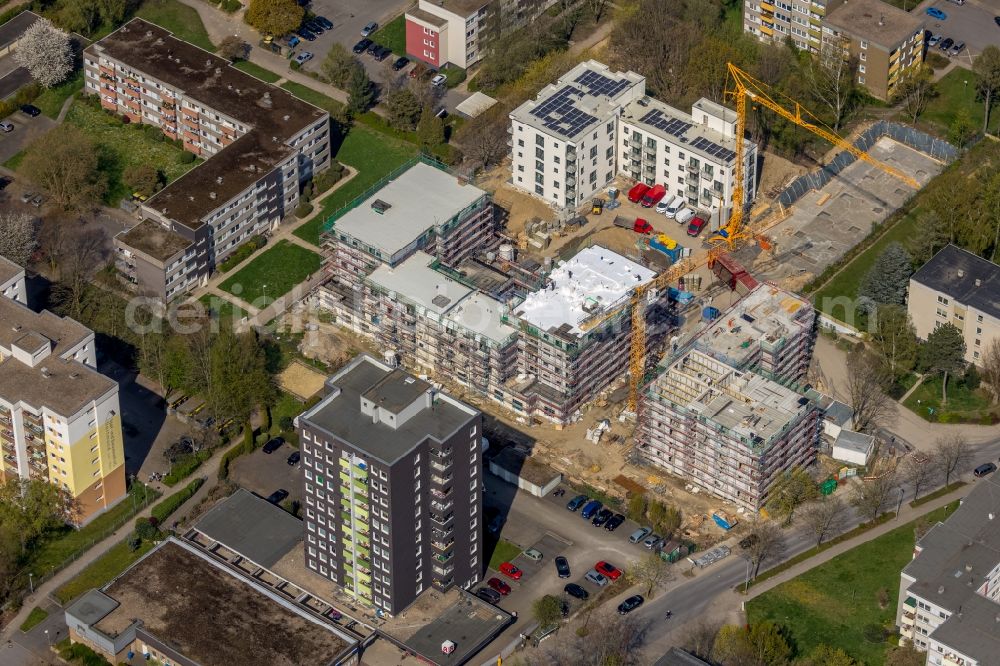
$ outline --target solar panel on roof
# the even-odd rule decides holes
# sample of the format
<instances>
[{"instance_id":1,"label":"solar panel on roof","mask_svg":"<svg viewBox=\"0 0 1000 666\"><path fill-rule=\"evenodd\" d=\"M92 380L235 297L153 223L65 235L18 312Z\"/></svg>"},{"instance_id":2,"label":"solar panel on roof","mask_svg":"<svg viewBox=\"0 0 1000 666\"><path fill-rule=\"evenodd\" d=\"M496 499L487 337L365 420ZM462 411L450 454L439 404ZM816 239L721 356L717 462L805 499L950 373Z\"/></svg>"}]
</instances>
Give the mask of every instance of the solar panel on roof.
<instances>
[{"instance_id":1,"label":"solar panel on roof","mask_svg":"<svg viewBox=\"0 0 1000 666\"><path fill-rule=\"evenodd\" d=\"M596 118L579 109L575 105L576 98L582 96L581 91L571 85L566 85L552 96L534 109L529 113L543 120L543 126L553 130L563 136L570 137L574 136L590 124L596 122Z\"/></svg>"},{"instance_id":2,"label":"solar panel on roof","mask_svg":"<svg viewBox=\"0 0 1000 666\"><path fill-rule=\"evenodd\" d=\"M597 96L599 95L606 96L613 98L623 90L628 87L629 83L626 79L613 79L602 75L588 69L574 80L584 86L588 89L589 94Z\"/></svg>"}]
</instances>

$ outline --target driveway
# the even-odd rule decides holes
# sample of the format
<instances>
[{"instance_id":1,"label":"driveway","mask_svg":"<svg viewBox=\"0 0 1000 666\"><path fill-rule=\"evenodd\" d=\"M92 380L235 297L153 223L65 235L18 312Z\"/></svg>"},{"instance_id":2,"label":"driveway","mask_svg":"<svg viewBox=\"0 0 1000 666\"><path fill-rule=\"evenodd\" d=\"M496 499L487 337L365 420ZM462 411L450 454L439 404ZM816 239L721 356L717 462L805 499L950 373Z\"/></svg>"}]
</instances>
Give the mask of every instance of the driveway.
<instances>
[{"instance_id":1,"label":"driveway","mask_svg":"<svg viewBox=\"0 0 1000 666\"><path fill-rule=\"evenodd\" d=\"M291 453L298 450L286 443L273 453L265 454L261 447L248 456L242 456L232 463L230 479L240 486L265 498L278 489L286 489L289 493L287 500L302 502L303 486L303 477L300 463L294 466L286 464L287 459Z\"/></svg>"},{"instance_id":2,"label":"driveway","mask_svg":"<svg viewBox=\"0 0 1000 666\"><path fill-rule=\"evenodd\" d=\"M0 132L0 163L5 162L19 152L25 149L30 143L43 134L56 126L57 122L42 115L33 118L20 111L16 111L5 119L14 125L14 130L10 132Z\"/></svg>"},{"instance_id":3,"label":"driveway","mask_svg":"<svg viewBox=\"0 0 1000 666\"><path fill-rule=\"evenodd\" d=\"M361 31L366 24L372 21L377 22L381 27L400 14L411 4L411 0L312 0L309 10L317 15L323 16L334 24L333 28L318 36L316 40L302 46L316 55L316 60L321 60L333 43L340 43L349 49L362 38ZM366 60L375 61L369 56ZM385 61L391 64L391 59Z\"/></svg>"},{"instance_id":4,"label":"driveway","mask_svg":"<svg viewBox=\"0 0 1000 666\"><path fill-rule=\"evenodd\" d=\"M974 58L980 54L985 46L997 44L1000 40L1000 27L994 21L994 17L1000 15L1000 0L970 0L961 6L944 0L934 0L933 2L922 4L918 11L923 12L930 7L938 8L946 14L947 19L940 21L924 14L927 27L932 33L942 35L942 39L950 38L957 42L964 41L967 45L964 51L951 59L960 66L970 69ZM935 46L936 52L941 53Z\"/></svg>"}]
</instances>

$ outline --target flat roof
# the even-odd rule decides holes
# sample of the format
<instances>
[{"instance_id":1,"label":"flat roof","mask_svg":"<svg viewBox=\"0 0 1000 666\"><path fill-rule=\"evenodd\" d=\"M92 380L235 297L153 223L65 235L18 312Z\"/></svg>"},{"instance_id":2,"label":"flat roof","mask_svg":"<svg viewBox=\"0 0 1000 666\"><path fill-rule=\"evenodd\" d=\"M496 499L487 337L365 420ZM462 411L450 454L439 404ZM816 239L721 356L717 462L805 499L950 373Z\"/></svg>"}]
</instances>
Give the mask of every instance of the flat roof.
<instances>
[{"instance_id":1,"label":"flat roof","mask_svg":"<svg viewBox=\"0 0 1000 666\"><path fill-rule=\"evenodd\" d=\"M925 24L920 11L908 12L893 6L882 0L850 0L828 14L823 22L849 33L859 39L871 42L889 50L896 48L899 44L923 29Z\"/></svg>"},{"instance_id":2,"label":"flat roof","mask_svg":"<svg viewBox=\"0 0 1000 666\"><path fill-rule=\"evenodd\" d=\"M118 602L97 589L92 589L79 598L66 608L66 612L75 618L89 625L95 624L119 606Z\"/></svg>"},{"instance_id":3,"label":"flat roof","mask_svg":"<svg viewBox=\"0 0 1000 666\"><path fill-rule=\"evenodd\" d=\"M1 25L0 26L0 49L5 48L20 39L24 32L42 17L30 11L23 11Z\"/></svg>"},{"instance_id":4,"label":"flat roof","mask_svg":"<svg viewBox=\"0 0 1000 666\"><path fill-rule=\"evenodd\" d=\"M689 114L652 97L645 97L629 103L623 110L621 119L643 131L683 145L685 152L698 155L701 159L728 166L735 163L736 139L725 135L697 121ZM735 112L727 108L703 98L696 102L695 107L735 123ZM748 146L752 143L743 139Z\"/></svg>"},{"instance_id":5,"label":"flat roof","mask_svg":"<svg viewBox=\"0 0 1000 666\"><path fill-rule=\"evenodd\" d=\"M630 97L633 88L640 85L644 88L645 78L634 72L614 72L607 66L593 59L578 64L552 84L547 86L533 99L526 101L511 112L510 117L516 121L553 135L560 139L570 141L597 125L614 117L623 103Z\"/></svg>"},{"instance_id":6,"label":"flat roof","mask_svg":"<svg viewBox=\"0 0 1000 666\"><path fill-rule=\"evenodd\" d=\"M270 568L303 539L303 522L269 501L241 488L232 495L216 505L195 524L194 529L264 568Z\"/></svg>"},{"instance_id":7,"label":"flat roof","mask_svg":"<svg viewBox=\"0 0 1000 666\"><path fill-rule=\"evenodd\" d=\"M423 408L396 429L383 422L374 423L372 417L361 412L361 397L395 370L366 354L361 354L326 382L327 388L332 393L313 408L300 416L300 421L305 425L314 427L334 435L359 451L365 452L390 466L428 438L443 441L479 415L478 411L442 392L435 393L432 406Z\"/></svg>"},{"instance_id":8,"label":"flat roof","mask_svg":"<svg viewBox=\"0 0 1000 666\"><path fill-rule=\"evenodd\" d=\"M420 21L439 27L445 27L448 23L448 19L432 13L418 7L406 11L406 17L411 17Z\"/></svg>"},{"instance_id":9,"label":"flat roof","mask_svg":"<svg viewBox=\"0 0 1000 666\"><path fill-rule=\"evenodd\" d=\"M461 301L446 315L445 319L468 331L471 331L498 344L502 344L508 341L517 333L517 329L511 326L504 321L505 306L497 300L478 292L474 292Z\"/></svg>"},{"instance_id":10,"label":"flat roof","mask_svg":"<svg viewBox=\"0 0 1000 666\"><path fill-rule=\"evenodd\" d=\"M874 443L874 436L843 429L837 438L834 443L834 447L865 454L870 452Z\"/></svg>"},{"instance_id":11,"label":"flat roof","mask_svg":"<svg viewBox=\"0 0 1000 666\"><path fill-rule=\"evenodd\" d=\"M491 460L491 464L495 464L508 472L537 485L544 486L561 474L547 465L534 460L531 456L520 453L512 447L506 447Z\"/></svg>"},{"instance_id":12,"label":"flat roof","mask_svg":"<svg viewBox=\"0 0 1000 666\"><path fill-rule=\"evenodd\" d=\"M478 116L496 104L497 100L480 91L477 91L456 106L456 110L463 114L473 118Z\"/></svg>"},{"instance_id":13,"label":"flat roof","mask_svg":"<svg viewBox=\"0 0 1000 666\"><path fill-rule=\"evenodd\" d=\"M161 224L149 219L145 219L128 230L118 234L116 238L121 244L151 257L159 262L166 263L170 259L190 247L192 242L180 235L168 229Z\"/></svg>"},{"instance_id":14,"label":"flat roof","mask_svg":"<svg viewBox=\"0 0 1000 666\"><path fill-rule=\"evenodd\" d=\"M369 247L382 252L387 260L416 241L435 226L444 224L480 199L487 192L437 167L419 161L337 220L334 225L334 233L346 235ZM377 201L387 203L390 207L380 214L371 207Z\"/></svg>"},{"instance_id":15,"label":"flat roof","mask_svg":"<svg viewBox=\"0 0 1000 666\"><path fill-rule=\"evenodd\" d=\"M911 280L947 295L965 306L976 309L995 318L1000 320L1000 266L954 245L948 245L937 253L912 276Z\"/></svg>"},{"instance_id":16,"label":"flat roof","mask_svg":"<svg viewBox=\"0 0 1000 666\"><path fill-rule=\"evenodd\" d=\"M350 644L328 627L266 593L254 583L237 575L194 548L171 537L154 549L101 591L120 605L95 624L94 628L108 636L117 636L138 620L142 622L142 630L154 636L190 660L205 665L240 664L246 666L298 666L302 664L332 664Z\"/></svg>"},{"instance_id":17,"label":"flat roof","mask_svg":"<svg viewBox=\"0 0 1000 666\"><path fill-rule=\"evenodd\" d=\"M233 67L229 61L173 36L170 31L137 17L111 34L88 47L85 52L95 59L103 55L125 63L130 67L182 91L188 97L247 126L249 132L156 194L144 205L162 212L166 208L164 215L194 229L202 225L201 218L225 203L271 171L294 151L285 143L328 113L301 100L282 88L276 87Z\"/></svg>"},{"instance_id":18,"label":"flat roof","mask_svg":"<svg viewBox=\"0 0 1000 666\"><path fill-rule=\"evenodd\" d=\"M402 644L430 663L442 666L463 664L469 660L513 621L513 617L507 612L457 588L453 588L445 593L432 589L426 590L406 609L380 626L381 631ZM455 651L447 655L442 653L441 644L449 640L456 644Z\"/></svg>"},{"instance_id":19,"label":"flat roof","mask_svg":"<svg viewBox=\"0 0 1000 666\"><path fill-rule=\"evenodd\" d=\"M0 363L0 398L11 404L23 402L38 410L44 407L64 417L70 417L78 413L91 402L117 389L117 383L99 372L77 361L50 356L33 368L10 356Z\"/></svg>"},{"instance_id":20,"label":"flat roof","mask_svg":"<svg viewBox=\"0 0 1000 666\"><path fill-rule=\"evenodd\" d=\"M23 268L17 264L3 256L0 256L0 285L3 285L13 281L23 276L25 272Z\"/></svg>"},{"instance_id":21,"label":"flat roof","mask_svg":"<svg viewBox=\"0 0 1000 666\"><path fill-rule=\"evenodd\" d=\"M36 312L21 303L5 298L0 298L0 348L10 349L14 342L30 332L39 333L53 343L52 355L58 356L93 335L92 331L78 322L68 317L61 317L47 310Z\"/></svg>"},{"instance_id":22,"label":"flat roof","mask_svg":"<svg viewBox=\"0 0 1000 666\"><path fill-rule=\"evenodd\" d=\"M482 8L490 3L490 0L434 0L433 4L439 6L445 10L466 18L476 13Z\"/></svg>"},{"instance_id":23,"label":"flat roof","mask_svg":"<svg viewBox=\"0 0 1000 666\"><path fill-rule=\"evenodd\" d=\"M1000 618L1000 605L984 597L974 594L968 596L961 605L961 613L957 612L932 632L931 637L965 655L973 658L980 664L994 663L1000 653L1000 633L997 626Z\"/></svg>"},{"instance_id":24,"label":"flat roof","mask_svg":"<svg viewBox=\"0 0 1000 666\"><path fill-rule=\"evenodd\" d=\"M618 303L640 285L655 278L654 272L612 251L600 246L592 246L582 250L569 260L560 263L548 276L548 285L541 290L530 293L514 312L521 320L544 331L581 335L583 331L577 326L593 315Z\"/></svg>"},{"instance_id":25,"label":"flat roof","mask_svg":"<svg viewBox=\"0 0 1000 666\"><path fill-rule=\"evenodd\" d=\"M677 647L673 647L656 661L652 666L710 666L709 662L707 662Z\"/></svg>"}]
</instances>

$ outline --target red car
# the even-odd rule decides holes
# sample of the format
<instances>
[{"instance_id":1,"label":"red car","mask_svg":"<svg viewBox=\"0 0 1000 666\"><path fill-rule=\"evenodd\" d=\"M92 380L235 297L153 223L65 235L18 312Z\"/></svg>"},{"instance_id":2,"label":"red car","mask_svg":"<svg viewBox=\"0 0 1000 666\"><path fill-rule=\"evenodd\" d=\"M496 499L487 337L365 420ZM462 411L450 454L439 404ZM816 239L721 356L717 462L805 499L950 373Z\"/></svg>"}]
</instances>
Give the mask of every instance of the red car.
<instances>
[{"instance_id":1,"label":"red car","mask_svg":"<svg viewBox=\"0 0 1000 666\"><path fill-rule=\"evenodd\" d=\"M487 581L487 585L494 590L504 596L510 594L511 588L508 584L496 577L492 577Z\"/></svg>"},{"instance_id":2,"label":"red car","mask_svg":"<svg viewBox=\"0 0 1000 666\"><path fill-rule=\"evenodd\" d=\"M687 235L694 237L698 236L706 225L707 221L699 217L696 217L691 220L687 230Z\"/></svg>"},{"instance_id":3,"label":"red car","mask_svg":"<svg viewBox=\"0 0 1000 666\"><path fill-rule=\"evenodd\" d=\"M519 580L522 576L522 571L509 562L504 562L499 567L499 572L502 574L515 580Z\"/></svg>"},{"instance_id":4,"label":"red car","mask_svg":"<svg viewBox=\"0 0 1000 666\"><path fill-rule=\"evenodd\" d=\"M616 568L616 567L605 561L599 561L594 567L596 571L613 581L621 577L622 571Z\"/></svg>"}]
</instances>

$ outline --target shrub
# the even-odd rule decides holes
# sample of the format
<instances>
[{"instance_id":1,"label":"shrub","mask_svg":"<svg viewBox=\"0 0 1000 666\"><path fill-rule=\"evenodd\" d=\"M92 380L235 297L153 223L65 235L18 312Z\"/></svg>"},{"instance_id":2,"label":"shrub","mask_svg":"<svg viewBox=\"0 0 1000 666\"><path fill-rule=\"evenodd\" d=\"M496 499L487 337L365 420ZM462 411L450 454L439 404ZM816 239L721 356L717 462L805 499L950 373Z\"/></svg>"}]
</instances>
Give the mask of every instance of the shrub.
<instances>
[{"instance_id":1,"label":"shrub","mask_svg":"<svg viewBox=\"0 0 1000 666\"><path fill-rule=\"evenodd\" d=\"M344 166L337 162L333 162L328 169L314 176L313 181L313 189L315 194L321 194L327 191L344 177L345 171Z\"/></svg>"},{"instance_id":2,"label":"shrub","mask_svg":"<svg viewBox=\"0 0 1000 666\"><path fill-rule=\"evenodd\" d=\"M151 520L156 522L156 524L162 524L172 514L198 490L204 482L204 478L198 478L191 482L181 490L171 495L154 506L151 512Z\"/></svg>"},{"instance_id":3,"label":"shrub","mask_svg":"<svg viewBox=\"0 0 1000 666\"><path fill-rule=\"evenodd\" d=\"M136 537L142 541L155 541L160 534L157 524L153 519L145 518L138 518L135 522L135 527L134 532Z\"/></svg>"},{"instance_id":4,"label":"shrub","mask_svg":"<svg viewBox=\"0 0 1000 666\"><path fill-rule=\"evenodd\" d=\"M230 270L252 255L256 251L266 244L266 238L261 235L257 235L239 247L225 260L217 266L217 270L224 273Z\"/></svg>"},{"instance_id":5,"label":"shrub","mask_svg":"<svg viewBox=\"0 0 1000 666\"><path fill-rule=\"evenodd\" d=\"M224 11L228 13L232 13L237 11L242 8L242 4L237 0L222 0L219 6Z\"/></svg>"},{"instance_id":6,"label":"shrub","mask_svg":"<svg viewBox=\"0 0 1000 666\"><path fill-rule=\"evenodd\" d=\"M163 479L164 484L171 487L192 474L205 461L211 457L211 451L204 449L196 453L183 456L173 464L170 471Z\"/></svg>"},{"instance_id":7,"label":"shrub","mask_svg":"<svg viewBox=\"0 0 1000 666\"><path fill-rule=\"evenodd\" d=\"M181 155L179 159L182 164L189 164L195 161L196 157L194 154L185 150Z\"/></svg>"},{"instance_id":8,"label":"shrub","mask_svg":"<svg viewBox=\"0 0 1000 666\"><path fill-rule=\"evenodd\" d=\"M296 208L294 212L297 217L301 219L309 215L314 211L314 207L311 203L305 202L301 202Z\"/></svg>"},{"instance_id":9,"label":"shrub","mask_svg":"<svg viewBox=\"0 0 1000 666\"><path fill-rule=\"evenodd\" d=\"M301 69L301 64L296 61L292 60L289 65L291 70L298 71Z\"/></svg>"}]
</instances>

